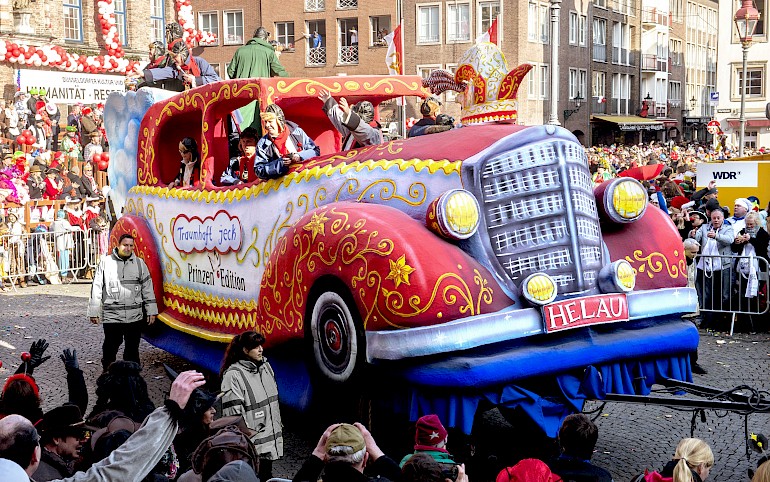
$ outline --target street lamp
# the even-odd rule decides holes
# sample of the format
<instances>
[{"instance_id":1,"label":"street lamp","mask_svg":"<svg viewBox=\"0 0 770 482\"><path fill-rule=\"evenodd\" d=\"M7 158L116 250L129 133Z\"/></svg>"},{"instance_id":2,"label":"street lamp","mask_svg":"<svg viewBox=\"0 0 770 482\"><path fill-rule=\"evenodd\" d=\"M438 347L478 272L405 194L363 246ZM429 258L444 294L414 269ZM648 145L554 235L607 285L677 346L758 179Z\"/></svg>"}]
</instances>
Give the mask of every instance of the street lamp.
<instances>
[{"instance_id":1,"label":"street lamp","mask_svg":"<svg viewBox=\"0 0 770 482\"><path fill-rule=\"evenodd\" d=\"M742 0L741 8L737 10L734 17L734 21L737 28L739 38L742 45L742 75L740 85L741 89L740 122L739 153L739 157L743 157L744 149L745 123L746 123L745 112L746 79L747 69L747 54L755 29L760 17L760 13L753 5L753 0Z\"/></svg>"},{"instance_id":2,"label":"street lamp","mask_svg":"<svg viewBox=\"0 0 770 482\"><path fill-rule=\"evenodd\" d=\"M574 103L576 107L575 109L565 109L563 112L565 125L568 118L573 114L577 113L581 106L583 99L579 92L573 99L571 99Z\"/></svg>"},{"instance_id":3,"label":"street lamp","mask_svg":"<svg viewBox=\"0 0 770 482\"><path fill-rule=\"evenodd\" d=\"M693 95L689 102L690 102L691 111L694 111L697 103L697 100L695 96Z\"/></svg>"}]
</instances>

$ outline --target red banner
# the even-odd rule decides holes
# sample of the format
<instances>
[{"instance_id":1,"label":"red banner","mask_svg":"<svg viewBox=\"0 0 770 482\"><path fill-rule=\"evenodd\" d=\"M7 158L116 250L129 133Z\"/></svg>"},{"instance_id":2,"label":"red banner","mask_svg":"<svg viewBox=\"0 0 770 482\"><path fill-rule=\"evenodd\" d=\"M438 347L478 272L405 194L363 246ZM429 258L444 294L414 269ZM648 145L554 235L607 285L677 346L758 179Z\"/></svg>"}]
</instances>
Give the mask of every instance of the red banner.
<instances>
[{"instance_id":1,"label":"red banner","mask_svg":"<svg viewBox=\"0 0 770 482\"><path fill-rule=\"evenodd\" d=\"M546 331L551 332L560 331L577 327L629 320L627 299L625 294L604 294L564 300L549 304L543 307Z\"/></svg>"}]
</instances>

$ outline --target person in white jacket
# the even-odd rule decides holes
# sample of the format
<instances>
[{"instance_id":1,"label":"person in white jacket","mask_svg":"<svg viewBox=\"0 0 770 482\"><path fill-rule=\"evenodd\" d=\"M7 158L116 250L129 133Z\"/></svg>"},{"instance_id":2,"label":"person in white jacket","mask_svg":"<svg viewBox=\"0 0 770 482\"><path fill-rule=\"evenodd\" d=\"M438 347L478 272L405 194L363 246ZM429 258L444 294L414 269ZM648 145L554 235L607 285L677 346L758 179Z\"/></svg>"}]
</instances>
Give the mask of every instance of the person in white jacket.
<instances>
[{"instance_id":1,"label":"person in white jacket","mask_svg":"<svg viewBox=\"0 0 770 482\"><path fill-rule=\"evenodd\" d=\"M54 243L57 255L58 264L62 280L69 276L75 276L70 270L70 262L71 252L74 247L74 241L72 232L81 230L79 226L72 226L66 219L66 214L64 210L59 210L56 215L56 220L51 224L50 229L54 236Z\"/></svg>"},{"instance_id":2,"label":"person in white jacket","mask_svg":"<svg viewBox=\"0 0 770 482\"><path fill-rule=\"evenodd\" d=\"M158 313L152 280L147 266L143 260L134 254L134 238L127 233L120 236L118 245L109 256L104 256L100 261L94 276L88 308L88 316L93 324L103 323L104 334L102 366L105 371L116 358L119 347L125 341L123 360L139 362L139 344L145 316L148 325L153 324Z\"/></svg>"}]
</instances>

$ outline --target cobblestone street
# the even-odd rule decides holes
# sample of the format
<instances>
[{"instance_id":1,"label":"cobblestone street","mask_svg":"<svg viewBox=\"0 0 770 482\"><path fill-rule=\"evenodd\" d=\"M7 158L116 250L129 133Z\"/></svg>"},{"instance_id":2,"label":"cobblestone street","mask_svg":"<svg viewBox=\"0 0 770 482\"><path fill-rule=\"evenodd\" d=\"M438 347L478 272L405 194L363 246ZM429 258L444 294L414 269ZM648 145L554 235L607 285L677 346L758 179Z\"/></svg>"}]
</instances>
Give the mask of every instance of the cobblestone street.
<instances>
[{"instance_id":1,"label":"cobblestone street","mask_svg":"<svg viewBox=\"0 0 770 482\"><path fill-rule=\"evenodd\" d=\"M39 337L46 338L51 344L47 353L53 357L35 371L46 410L66 401L66 385L63 365L58 357L63 348L75 347L90 390L90 408L95 400L95 381L100 372L100 354L103 335L101 327L89 324L85 315L89 284L35 287L0 295L0 359L3 363L0 375L2 379L13 373L18 365L20 353L28 350L31 343ZM594 461L611 471L616 481L625 481L646 468L659 469L672 457L678 439L690 435L692 413L658 407L613 403L608 403L597 416L600 435ZM769 390L768 365L770 358L770 336L762 334L736 334L732 339L724 335L701 332L700 363L710 371L706 376L695 376L695 382L725 389L744 384L762 390ZM744 420L742 416L707 411L705 424L698 417L693 435L706 440L714 450L716 463L708 480L733 481L747 480L746 469L755 464L756 456L750 462L746 460L744 438ZM161 363L167 363L177 369L187 368L187 363L143 342L140 348L145 377L155 404L161 403L169 384ZM286 456L273 467L277 477L291 477L312 449L320 433L310 436L296 433L289 420L286 433ZM767 413L749 416L748 430L770 433ZM511 437L527 436L502 426L495 436L499 445ZM598 408L598 403L592 402L586 406L586 410ZM404 454L391 454L397 461Z\"/></svg>"}]
</instances>

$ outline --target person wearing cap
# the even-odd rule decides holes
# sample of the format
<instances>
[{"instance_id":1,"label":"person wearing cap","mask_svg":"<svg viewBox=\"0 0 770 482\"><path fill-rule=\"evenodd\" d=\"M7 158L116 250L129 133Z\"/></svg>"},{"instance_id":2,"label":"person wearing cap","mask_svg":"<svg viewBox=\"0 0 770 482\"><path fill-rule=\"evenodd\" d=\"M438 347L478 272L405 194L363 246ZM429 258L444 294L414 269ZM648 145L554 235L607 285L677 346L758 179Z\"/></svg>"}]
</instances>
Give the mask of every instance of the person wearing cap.
<instances>
[{"instance_id":1,"label":"person wearing cap","mask_svg":"<svg viewBox=\"0 0 770 482\"><path fill-rule=\"evenodd\" d=\"M171 62L165 67L145 69L143 73L144 81L147 86L152 86L179 92L222 80L213 68L205 59L193 55L190 46L181 38L171 42L168 47L169 55Z\"/></svg>"},{"instance_id":2,"label":"person wearing cap","mask_svg":"<svg viewBox=\"0 0 770 482\"><path fill-rule=\"evenodd\" d=\"M260 26L255 31L252 38L244 45L236 50L227 68L228 77L232 79L252 78L288 77L288 73L279 60L274 48L268 42L270 34L265 28ZM261 133L260 110L259 102L255 101L239 109L243 119L243 126L256 128Z\"/></svg>"},{"instance_id":3,"label":"person wearing cap","mask_svg":"<svg viewBox=\"0 0 770 482\"><path fill-rule=\"evenodd\" d=\"M82 446L86 442L92 427L86 425L79 408L72 404L64 404L45 413L39 426L41 437L41 454L40 463L32 478L37 482L47 482L72 476L75 472L74 464L79 457Z\"/></svg>"},{"instance_id":4,"label":"person wearing cap","mask_svg":"<svg viewBox=\"0 0 770 482\"><path fill-rule=\"evenodd\" d=\"M90 141L90 137L91 133L98 130L98 126L94 117L93 108L87 107L82 110L82 115L80 118L80 141L84 148Z\"/></svg>"},{"instance_id":5,"label":"person wearing cap","mask_svg":"<svg viewBox=\"0 0 770 482\"><path fill-rule=\"evenodd\" d=\"M65 129L65 135L62 141L61 147L65 157L65 164L69 166L75 165L78 161L81 155L83 149L77 138L77 127L69 124Z\"/></svg>"},{"instance_id":6,"label":"person wearing cap","mask_svg":"<svg viewBox=\"0 0 770 482\"><path fill-rule=\"evenodd\" d=\"M14 105L18 116L19 124L18 126L20 130L25 129L29 124L29 116L30 112L31 112L27 106L27 94L22 91L18 91L15 95L15 100Z\"/></svg>"},{"instance_id":7,"label":"person wearing cap","mask_svg":"<svg viewBox=\"0 0 770 482\"><path fill-rule=\"evenodd\" d=\"M734 202L734 206L733 215L726 220L733 228L736 238L735 242L740 244L741 242L738 238L739 234L745 227L745 217L752 208L751 202L745 198L737 198Z\"/></svg>"},{"instance_id":8,"label":"person wearing cap","mask_svg":"<svg viewBox=\"0 0 770 482\"><path fill-rule=\"evenodd\" d=\"M29 91L29 96L26 102L28 111L33 117L37 112L37 103L39 99L39 89L32 87ZM30 121L34 120L31 117Z\"/></svg>"},{"instance_id":9,"label":"person wearing cap","mask_svg":"<svg viewBox=\"0 0 770 482\"><path fill-rule=\"evenodd\" d=\"M80 187L82 195L88 197L100 196L99 186L94 176L94 167L92 163L85 163L83 166L83 171L80 183Z\"/></svg>"},{"instance_id":10,"label":"person wearing cap","mask_svg":"<svg viewBox=\"0 0 770 482\"><path fill-rule=\"evenodd\" d=\"M413 125L409 130L406 137L414 137L424 135L436 131L438 132L451 129L451 126L438 126L443 128L441 129L435 128L428 132L428 129L437 125L436 120L441 111L442 104L438 97L430 96L424 100L420 107L420 111L422 118Z\"/></svg>"},{"instance_id":11,"label":"person wearing cap","mask_svg":"<svg viewBox=\"0 0 770 482\"><path fill-rule=\"evenodd\" d=\"M222 174L220 181L220 185L238 185L244 183L248 183L257 180L254 170L254 166L256 161L256 149L257 143L260 137L258 130L252 127L247 127L240 133L239 148L241 155L237 157L232 158L229 165Z\"/></svg>"},{"instance_id":12,"label":"person wearing cap","mask_svg":"<svg viewBox=\"0 0 770 482\"><path fill-rule=\"evenodd\" d=\"M58 178L60 171L59 167L48 168L46 174L45 185L45 189L43 197L47 200L58 200L63 191L63 181Z\"/></svg>"},{"instance_id":13,"label":"person wearing cap","mask_svg":"<svg viewBox=\"0 0 770 482\"><path fill-rule=\"evenodd\" d=\"M273 165L277 160L282 160L283 166L287 167L292 164L301 163L313 157L320 155L320 149L301 127L291 121L286 120L283 110L276 104L270 104L260 116L264 124L265 135L257 142L255 165L255 171L262 179L280 177L279 173L261 169L261 167ZM289 169L282 169L284 175Z\"/></svg>"},{"instance_id":14,"label":"person wearing cap","mask_svg":"<svg viewBox=\"0 0 770 482\"><path fill-rule=\"evenodd\" d=\"M36 141L31 146L37 149L48 149L48 138L45 131L44 126L44 118L39 114L34 115L34 124L31 128L32 133Z\"/></svg>"},{"instance_id":15,"label":"person wearing cap","mask_svg":"<svg viewBox=\"0 0 770 482\"><path fill-rule=\"evenodd\" d=\"M41 165L33 165L30 169L27 183L29 194L31 200L38 200L42 199L46 188L46 183L44 178L43 178Z\"/></svg>"},{"instance_id":16,"label":"person wearing cap","mask_svg":"<svg viewBox=\"0 0 770 482\"><path fill-rule=\"evenodd\" d=\"M67 126L73 126L76 128L76 132L79 133L81 128L81 124L80 120L82 116L82 104L76 104L70 107L70 112L67 117Z\"/></svg>"},{"instance_id":17,"label":"person wearing cap","mask_svg":"<svg viewBox=\"0 0 770 482\"><path fill-rule=\"evenodd\" d=\"M93 164L93 158L96 153L101 154L103 150L101 142L101 134L98 129L89 134L89 143L85 147L83 151L83 158L85 162Z\"/></svg>"},{"instance_id":18,"label":"person wearing cap","mask_svg":"<svg viewBox=\"0 0 770 482\"><path fill-rule=\"evenodd\" d=\"M349 424L344 423L331 425L322 435L312 453L294 477L292 482L316 482L323 471L323 482L363 482L376 481L383 482L401 480L401 471L398 465L380 449L369 431L361 423ZM363 473L366 467L367 475Z\"/></svg>"},{"instance_id":19,"label":"person wearing cap","mask_svg":"<svg viewBox=\"0 0 770 482\"><path fill-rule=\"evenodd\" d=\"M446 448L448 437L448 433L437 415L433 414L429 414L419 418L416 423L415 428L415 438L414 453L405 456L399 464L402 468L406 462L415 454L420 453L425 453L431 456L438 462L444 465L455 465L454 461Z\"/></svg>"},{"instance_id":20,"label":"person wearing cap","mask_svg":"<svg viewBox=\"0 0 770 482\"><path fill-rule=\"evenodd\" d=\"M732 256L731 246L735 238L733 227L724 222L724 213L722 209L713 209L710 213L710 223L702 225L695 233L694 238L702 247L701 256L697 264L696 285L701 308L705 310L723 311L729 309L730 284L732 269L729 259L721 256ZM710 327L713 311L705 311L704 319L701 325L702 328Z\"/></svg>"},{"instance_id":21,"label":"person wearing cap","mask_svg":"<svg viewBox=\"0 0 770 482\"><path fill-rule=\"evenodd\" d=\"M142 426L121 446L106 458L94 464L86 472L78 472L72 478L56 479L52 482L77 481L85 482L130 481L141 481L158 464L166 453L179 429L179 420L193 390L205 384L205 379L202 374L194 371L185 371L173 382L168 398L163 407L158 408L149 415ZM35 474L41 459L40 437L34 425L24 417L17 415L11 415L0 420L0 457L16 462L30 478Z\"/></svg>"},{"instance_id":22,"label":"person wearing cap","mask_svg":"<svg viewBox=\"0 0 770 482\"><path fill-rule=\"evenodd\" d=\"M379 123L374 118L374 108L371 102L363 100L350 107L344 97L337 102L328 90L322 89L318 98L323 102L322 109L336 129L342 135L341 150L345 151L355 147L381 144L383 141Z\"/></svg>"},{"instance_id":23,"label":"person wearing cap","mask_svg":"<svg viewBox=\"0 0 770 482\"><path fill-rule=\"evenodd\" d=\"M55 103L51 101L47 101L45 107L46 113L51 123L51 135L52 139L51 148L54 152L59 150L59 136L61 129L59 124L61 119L61 111Z\"/></svg>"}]
</instances>

